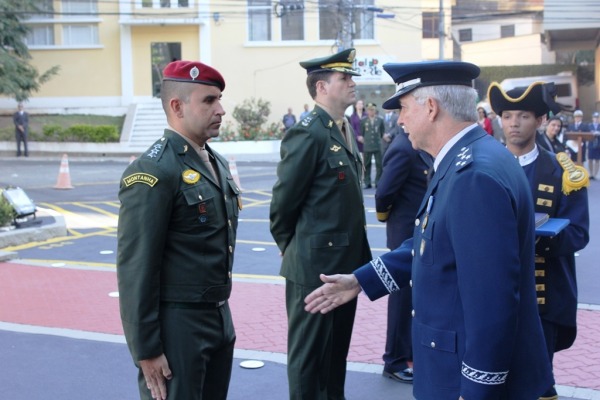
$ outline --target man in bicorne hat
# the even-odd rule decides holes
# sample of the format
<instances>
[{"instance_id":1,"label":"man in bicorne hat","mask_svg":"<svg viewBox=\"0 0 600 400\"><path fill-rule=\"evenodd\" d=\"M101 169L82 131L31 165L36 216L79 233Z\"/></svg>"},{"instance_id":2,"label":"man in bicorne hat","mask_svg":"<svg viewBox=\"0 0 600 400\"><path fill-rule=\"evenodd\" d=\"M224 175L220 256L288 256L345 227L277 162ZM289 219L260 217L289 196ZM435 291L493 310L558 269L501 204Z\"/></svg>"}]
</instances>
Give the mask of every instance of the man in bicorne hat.
<instances>
[{"instance_id":1,"label":"man in bicorne hat","mask_svg":"<svg viewBox=\"0 0 600 400\"><path fill-rule=\"evenodd\" d=\"M412 240L407 240L397 249L381 256L348 275L320 276L325 284L308 296L306 309L311 312L327 312L363 292L373 300L411 284L413 296L413 357L414 365L413 392L416 399L535 399L554 383L537 309L534 275L535 226L531 192L524 173L511 153L477 124L476 102L477 94L471 84L481 70L471 63L438 61L406 64L385 64L384 68L397 84L398 91L382 106L387 109L400 109L400 122L406 126L412 146L425 151L434 157L434 172L416 216Z\"/></svg>"},{"instance_id":2,"label":"man in bicorne hat","mask_svg":"<svg viewBox=\"0 0 600 400\"><path fill-rule=\"evenodd\" d=\"M538 237L536 244L536 283L538 306L550 361L552 361L554 353L572 346L576 336L577 290L574 253L584 248L589 241L589 216L587 187L589 183L587 172L583 167L575 166L569 156L565 153L554 154L536 145L536 134L546 115L551 111L555 114L560 112L560 107L554 100L554 83L535 82L528 87L515 88L505 92L498 83L494 82L489 86L488 95L492 108L501 117L507 148L517 159L527 175L532 190L535 212L548 214L550 218L569 219L569 225L554 237ZM550 400L559 399L554 386L549 386L546 391L540 398Z\"/></svg>"},{"instance_id":3,"label":"man in bicorne hat","mask_svg":"<svg viewBox=\"0 0 600 400\"><path fill-rule=\"evenodd\" d=\"M281 158L277 170L278 179L273 188L270 209L270 230L283 256L281 274L286 280L286 302L288 321L288 361L287 366L290 399L321 400L343 400L347 358L356 310L356 301L350 302L328 315L313 315L304 311L304 297L320 285L319 273L349 273L372 258L365 229L366 221L361 184L363 166L351 126L344 114L347 107L356 101L356 85L352 78L359 74L352 68L356 50L348 49L336 54L299 63L307 72L307 88L316 105L310 114L288 130L281 144Z\"/></svg>"}]
</instances>

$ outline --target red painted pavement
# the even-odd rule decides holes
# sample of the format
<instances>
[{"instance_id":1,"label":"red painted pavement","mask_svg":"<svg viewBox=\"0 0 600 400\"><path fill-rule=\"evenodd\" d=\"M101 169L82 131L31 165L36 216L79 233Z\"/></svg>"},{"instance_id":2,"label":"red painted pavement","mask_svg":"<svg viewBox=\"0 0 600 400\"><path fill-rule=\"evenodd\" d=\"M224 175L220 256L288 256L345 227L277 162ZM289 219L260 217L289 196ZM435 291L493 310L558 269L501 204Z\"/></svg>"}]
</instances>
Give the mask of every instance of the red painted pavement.
<instances>
[{"instance_id":1,"label":"red painted pavement","mask_svg":"<svg viewBox=\"0 0 600 400\"><path fill-rule=\"evenodd\" d=\"M0 321L20 324L114 334L122 334L117 298L109 297L108 293L117 291L116 275L114 271L101 271L33 266L8 262L0 264ZM236 348L281 353L286 353L286 320L284 298L284 286L276 284L235 282L231 302L231 306L237 333ZM578 314L578 337L572 348L559 353L554 357L556 384L600 390L600 343L596 338L600 329L600 311L580 310ZM371 302L361 294L349 357L349 361L382 365L381 356L384 348L387 305L385 300Z\"/></svg>"}]
</instances>

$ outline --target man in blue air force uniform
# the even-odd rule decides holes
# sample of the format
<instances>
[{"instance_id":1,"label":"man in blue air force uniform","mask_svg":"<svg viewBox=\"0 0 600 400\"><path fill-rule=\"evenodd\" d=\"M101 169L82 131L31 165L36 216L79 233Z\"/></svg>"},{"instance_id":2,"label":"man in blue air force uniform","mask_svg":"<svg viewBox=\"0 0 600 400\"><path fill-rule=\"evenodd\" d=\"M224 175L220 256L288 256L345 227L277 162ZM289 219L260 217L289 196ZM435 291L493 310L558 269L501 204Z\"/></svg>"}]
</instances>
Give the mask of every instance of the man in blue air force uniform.
<instances>
[{"instance_id":1,"label":"man in blue air force uniform","mask_svg":"<svg viewBox=\"0 0 600 400\"><path fill-rule=\"evenodd\" d=\"M538 398L553 382L551 370L537 309L534 275L535 228L532 196L525 175L513 156L497 141L478 126L475 109L476 93L470 86L480 69L473 64L458 62L425 62L406 64L386 64L384 68L398 85L398 92L383 105L387 109L400 108L400 120L408 129L413 146L435 157L433 177L417 213L412 241L408 240L401 247L374 260L349 275L320 276L325 284L306 298L308 312L327 312L364 291L372 301L410 283L413 289L413 308L414 396L418 399L515 399L530 400Z\"/></svg>"},{"instance_id":2,"label":"man in blue air force uniform","mask_svg":"<svg viewBox=\"0 0 600 400\"><path fill-rule=\"evenodd\" d=\"M552 360L554 353L570 347L574 342L576 335L577 289L574 253L584 248L589 241L589 216L587 187L589 183L587 171L582 166L576 166L565 152L555 154L536 146L536 131L549 111L556 113L560 111L560 106L553 101L554 91L553 83L536 82L525 88L516 88L505 92L496 81L490 85L488 92L491 106L502 119L507 148L518 160L528 178L533 195L535 211L547 214L552 218L569 219L569 225L554 237L539 237L536 244L536 281L538 305L550 360ZM559 398L554 388L550 386L541 398L551 400Z\"/></svg>"}]
</instances>

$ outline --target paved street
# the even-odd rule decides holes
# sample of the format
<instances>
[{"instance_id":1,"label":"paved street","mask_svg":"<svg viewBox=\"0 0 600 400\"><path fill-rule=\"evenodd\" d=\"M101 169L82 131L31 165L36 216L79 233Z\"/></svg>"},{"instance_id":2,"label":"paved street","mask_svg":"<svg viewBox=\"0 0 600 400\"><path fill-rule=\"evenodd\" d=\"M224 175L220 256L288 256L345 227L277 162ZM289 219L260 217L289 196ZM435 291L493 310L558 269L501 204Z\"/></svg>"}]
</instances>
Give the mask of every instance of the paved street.
<instances>
[{"instance_id":1,"label":"paved street","mask_svg":"<svg viewBox=\"0 0 600 400\"><path fill-rule=\"evenodd\" d=\"M70 172L74 190L54 190L61 159L0 159L0 186L19 185L41 207L61 213L66 219L69 236L3 249L17 252L20 258L0 264L0 353L5 361L0 380L0 392L7 398L25 400L59 396L68 399L136 399L135 371L123 340L118 311L115 268L116 228L118 209L117 190L119 178L129 160L70 160ZM286 323L282 279L278 277L279 256L268 230L268 209L271 188L275 180L275 163L240 160L237 164L244 193L244 208L241 214L234 270L234 290L231 302L237 334L236 357L230 399L286 399L287 387L284 364ZM590 190L592 241L577 257L580 294L579 333L574 347L555 356L555 371L561 398L600 399L600 347L596 338L600 329L600 273L597 267L600 256L598 241L600 214L600 183L593 181ZM348 399L383 398L411 399L411 386L396 383L381 377L381 354L384 346L386 300L371 302L361 297L349 359ZM385 251L385 227L374 218L374 190L366 190L365 194L370 242L375 256ZM244 359L260 359L266 362L265 367L255 370L243 369L237 365Z\"/></svg>"}]
</instances>

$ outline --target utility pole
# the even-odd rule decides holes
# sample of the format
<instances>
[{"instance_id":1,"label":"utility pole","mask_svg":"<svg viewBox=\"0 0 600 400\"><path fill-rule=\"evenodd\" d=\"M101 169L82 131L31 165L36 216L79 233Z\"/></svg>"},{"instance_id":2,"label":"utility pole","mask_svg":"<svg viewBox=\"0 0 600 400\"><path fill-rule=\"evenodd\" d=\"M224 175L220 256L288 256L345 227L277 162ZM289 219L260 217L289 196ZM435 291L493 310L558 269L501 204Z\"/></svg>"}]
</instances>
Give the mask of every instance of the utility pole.
<instances>
[{"instance_id":1,"label":"utility pole","mask_svg":"<svg viewBox=\"0 0 600 400\"><path fill-rule=\"evenodd\" d=\"M352 0L340 0L338 4L338 14L340 25L340 36L338 40L338 52L349 48L353 47L354 32L353 11L353 4Z\"/></svg>"},{"instance_id":2,"label":"utility pole","mask_svg":"<svg viewBox=\"0 0 600 400\"><path fill-rule=\"evenodd\" d=\"M438 29L439 41L439 59L442 60L444 59L445 31L444 16L443 0L439 0L439 25Z\"/></svg>"}]
</instances>

